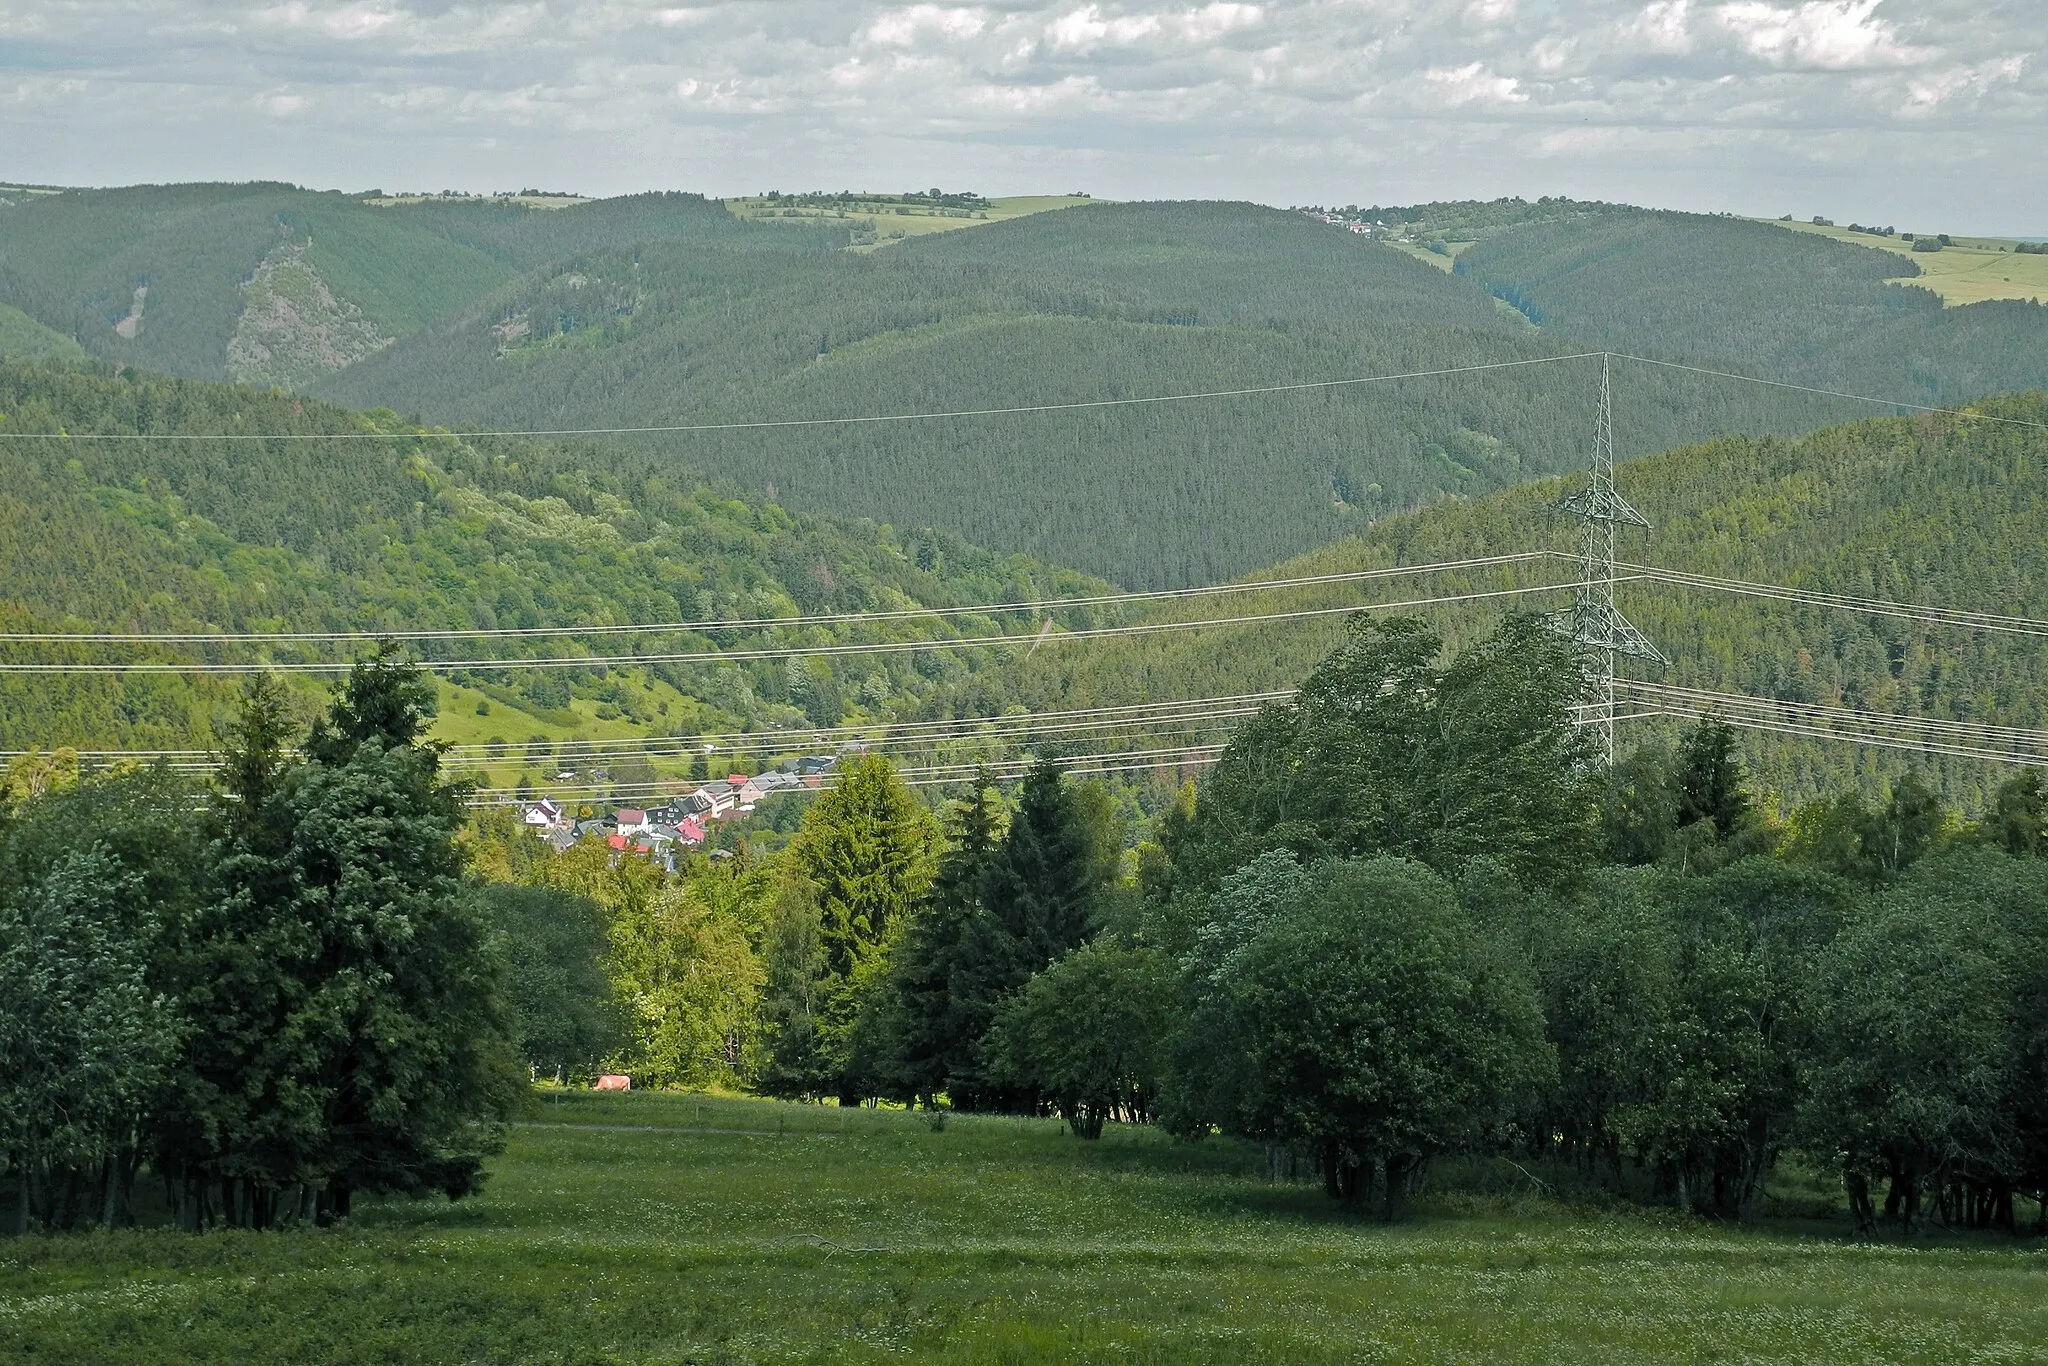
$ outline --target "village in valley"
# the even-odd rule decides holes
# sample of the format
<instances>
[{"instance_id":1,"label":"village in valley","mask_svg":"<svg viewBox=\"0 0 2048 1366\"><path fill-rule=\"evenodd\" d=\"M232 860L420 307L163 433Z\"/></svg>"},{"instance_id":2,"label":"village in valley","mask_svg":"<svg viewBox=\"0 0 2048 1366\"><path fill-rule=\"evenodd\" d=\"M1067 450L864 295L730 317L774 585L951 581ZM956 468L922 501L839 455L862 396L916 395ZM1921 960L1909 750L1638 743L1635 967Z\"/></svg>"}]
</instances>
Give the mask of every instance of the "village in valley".
<instances>
[{"instance_id":1,"label":"village in valley","mask_svg":"<svg viewBox=\"0 0 2048 1366\"><path fill-rule=\"evenodd\" d=\"M643 806L620 805L599 816L597 806L544 796L518 805L522 825L559 854L584 839L601 838L618 854L646 858L674 873L678 853L704 847L722 824L751 815L762 801L770 796L818 790L838 763L836 754L786 758L758 775L735 772L654 804ZM732 857L730 850L711 849L711 858Z\"/></svg>"}]
</instances>

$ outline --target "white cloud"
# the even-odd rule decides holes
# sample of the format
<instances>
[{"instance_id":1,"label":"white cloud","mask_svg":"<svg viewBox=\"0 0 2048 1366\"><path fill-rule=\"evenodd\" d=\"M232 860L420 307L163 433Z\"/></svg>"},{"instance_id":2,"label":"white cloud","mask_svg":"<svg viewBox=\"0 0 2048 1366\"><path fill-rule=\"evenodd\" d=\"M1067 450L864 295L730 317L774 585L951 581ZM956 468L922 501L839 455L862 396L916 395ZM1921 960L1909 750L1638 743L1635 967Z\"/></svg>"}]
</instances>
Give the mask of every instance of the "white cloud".
<instances>
[{"instance_id":1,"label":"white cloud","mask_svg":"<svg viewBox=\"0 0 2048 1366\"><path fill-rule=\"evenodd\" d=\"M1690 0L1655 0L1643 8L1634 19L1624 26L1624 31L1650 52L1681 54L1692 50L1693 40L1690 31Z\"/></svg>"},{"instance_id":2,"label":"white cloud","mask_svg":"<svg viewBox=\"0 0 2048 1366\"><path fill-rule=\"evenodd\" d=\"M1753 0L1719 6L1714 15L1750 54L1777 65L1796 65L1832 70L1847 70L1912 64L1931 54L1901 41L1891 23L1873 17L1882 0L1810 0L1787 9Z\"/></svg>"},{"instance_id":3,"label":"white cloud","mask_svg":"<svg viewBox=\"0 0 2048 1366\"><path fill-rule=\"evenodd\" d=\"M1091 4L1058 16L1047 28L1047 36L1055 48L1085 53L1104 44L1128 44L1159 31L1163 24L1160 16L1153 14L1105 17L1099 5Z\"/></svg>"},{"instance_id":4,"label":"white cloud","mask_svg":"<svg viewBox=\"0 0 2048 1366\"><path fill-rule=\"evenodd\" d=\"M954 40L971 38L980 34L987 25L986 17L977 10L959 7L946 7L930 4L920 4L884 12L871 23L863 36L869 42L889 46L908 46L929 35Z\"/></svg>"},{"instance_id":5,"label":"white cloud","mask_svg":"<svg viewBox=\"0 0 2048 1366\"><path fill-rule=\"evenodd\" d=\"M1898 221L1929 201L1986 205L1982 229L2048 233L2048 177L1981 175L1978 165L2029 165L2048 115L2048 38L2032 0L1235 0L147 0L0 0L0 138L13 176L59 183L281 177L344 186L561 184L606 193L657 185L724 191L815 185L958 183L991 192L1084 186L1104 195L1201 194L1371 202L1460 194L1561 193Z\"/></svg>"},{"instance_id":6,"label":"white cloud","mask_svg":"<svg viewBox=\"0 0 2048 1366\"><path fill-rule=\"evenodd\" d=\"M1441 91L1444 104L1454 107L1480 101L1500 103L1525 103L1529 97L1521 91L1519 79L1494 73L1481 62L1474 62L1455 69L1432 69L1423 73L1425 79Z\"/></svg>"},{"instance_id":7,"label":"white cloud","mask_svg":"<svg viewBox=\"0 0 2048 1366\"><path fill-rule=\"evenodd\" d=\"M1945 102L1958 97L1984 94L1996 86L2017 83L2023 75L2027 60L2026 56L2011 56L1935 72L1911 82L1908 87L1908 106L1915 112L1931 110Z\"/></svg>"}]
</instances>

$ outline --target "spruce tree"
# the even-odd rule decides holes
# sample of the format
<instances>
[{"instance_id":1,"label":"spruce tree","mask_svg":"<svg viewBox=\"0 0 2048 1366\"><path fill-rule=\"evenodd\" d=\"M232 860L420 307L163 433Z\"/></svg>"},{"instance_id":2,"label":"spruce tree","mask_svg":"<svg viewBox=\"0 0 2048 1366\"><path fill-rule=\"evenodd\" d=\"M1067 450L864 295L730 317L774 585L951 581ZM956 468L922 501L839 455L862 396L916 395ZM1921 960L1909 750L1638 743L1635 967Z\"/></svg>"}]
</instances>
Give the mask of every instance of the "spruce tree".
<instances>
[{"instance_id":1,"label":"spruce tree","mask_svg":"<svg viewBox=\"0 0 2048 1366\"><path fill-rule=\"evenodd\" d=\"M1002 841L987 864L981 883L981 907L950 979L954 1036L975 1039L975 1068L951 1082L970 1108L1018 1108L1035 1104L1036 1098L1006 1090L983 1058L982 1041L1002 1000L1052 961L1086 941L1093 929L1092 914L1105 867L1058 761L1040 760L1025 777L1016 811Z\"/></svg>"},{"instance_id":2,"label":"spruce tree","mask_svg":"<svg viewBox=\"0 0 2048 1366\"><path fill-rule=\"evenodd\" d=\"M1711 820L1717 838L1728 839L1746 824L1752 813L1752 800L1745 786L1746 776L1733 729L1724 722L1711 718L1703 720L1687 734L1680 753L1676 778L1677 798L1676 824L1682 828L1703 820Z\"/></svg>"},{"instance_id":3,"label":"spruce tree","mask_svg":"<svg viewBox=\"0 0 2048 1366\"><path fill-rule=\"evenodd\" d=\"M888 955L911 911L930 885L933 836L930 819L888 762L878 756L861 756L842 765L835 785L807 811L792 848L796 869L814 892L810 924L784 923L775 936L788 945L771 953L770 999L803 1007L775 1024L770 1072L774 1089L793 1094L837 1094L843 1103L858 1103L864 1084L850 1066L851 1036L868 994L884 982Z\"/></svg>"},{"instance_id":4,"label":"spruce tree","mask_svg":"<svg viewBox=\"0 0 2048 1366\"><path fill-rule=\"evenodd\" d=\"M978 1034L956 1004L954 981L981 910L981 887L1002 839L1004 813L992 781L985 770L978 772L969 796L956 803L950 815L948 845L939 860L931 889L917 909L894 956L890 985L895 998L893 1038L886 1045L894 1098L932 1103L939 1093L956 1090L956 1079L969 1075Z\"/></svg>"}]
</instances>

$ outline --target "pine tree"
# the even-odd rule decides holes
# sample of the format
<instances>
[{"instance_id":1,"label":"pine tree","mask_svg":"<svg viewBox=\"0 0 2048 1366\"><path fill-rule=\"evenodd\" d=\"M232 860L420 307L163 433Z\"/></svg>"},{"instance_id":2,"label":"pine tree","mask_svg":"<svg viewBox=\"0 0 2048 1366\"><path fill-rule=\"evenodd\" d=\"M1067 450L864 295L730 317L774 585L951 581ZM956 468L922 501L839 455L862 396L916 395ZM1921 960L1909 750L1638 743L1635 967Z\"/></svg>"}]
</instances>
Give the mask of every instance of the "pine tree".
<instances>
[{"instance_id":1,"label":"pine tree","mask_svg":"<svg viewBox=\"0 0 2048 1366\"><path fill-rule=\"evenodd\" d=\"M1745 786L1746 776L1733 729L1723 722L1705 718L1687 734L1678 760L1676 822L1681 828L1702 820L1711 820L1717 838L1727 839L1743 827L1751 818L1753 802Z\"/></svg>"},{"instance_id":2,"label":"pine tree","mask_svg":"<svg viewBox=\"0 0 2048 1366\"><path fill-rule=\"evenodd\" d=\"M771 1044L770 1086L787 1094L839 1094L842 1103L858 1103L863 1085L851 1067L851 1035L868 996L885 980L888 956L911 911L930 885L933 836L930 819L888 762L878 756L861 756L841 765L837 783L807 811L792 848L796 869L813 892L814 921L801 926L782 916L771 944L769 1001L803 1005L777 1024Z\"/></svg>"},{"instance_id":3,"label":"pine tree","mask_svg":"<svg viewBox=\"0 0 2048 1366\"><path fill-rule=\"evenodd\" d=\"M1025 777L1016 810L1002 841L988 862L980 888L981 909L964 941L949 986L952 998L949 1030L956 1039L973 1039L976 1060L972 1069L949 1080L964 1108L1021 1108L1037 1100L1005 1089L982 1055L982 1042L1001 1002L1054 959L1085 942L1094 927L1092 918L1104 863L1057 760L1043 759Z\"/></svg>"},{"instance_id":4,"label":"pine tree","mask_svg":"<svg viewBox=\"0 0 2048 1366\"><path fill-rule=\"evenodd\" d=\"M893 1038L885 1045L895 1098L931 1104L940 1092L954 1090L954 1078L968 1076L978 1035L955 1004L954 979L981 908L981 888L1003 835L1003 811L991 778L984 769L977 773L970 795L956 803L950 817L948 845L939 860L930 891L916 911L893 957L891 984L895 999Z\"/></svg>"}]
</instances>

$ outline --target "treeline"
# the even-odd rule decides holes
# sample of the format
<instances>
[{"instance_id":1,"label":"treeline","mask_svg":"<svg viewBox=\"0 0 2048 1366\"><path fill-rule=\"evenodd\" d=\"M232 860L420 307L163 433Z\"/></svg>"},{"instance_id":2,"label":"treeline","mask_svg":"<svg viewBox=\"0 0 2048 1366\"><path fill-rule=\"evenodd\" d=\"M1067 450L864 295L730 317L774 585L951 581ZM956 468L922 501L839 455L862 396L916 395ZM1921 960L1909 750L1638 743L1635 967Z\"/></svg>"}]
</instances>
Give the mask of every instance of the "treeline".
<instances>
[{"instance_id":1,"label":"treeline","mask_svg":"<svg viewBox=\"0 0 2048 1366\"><path fill-rule=\"evenodd\" d=\"M1267 1144L1276 1172L1315 1176L1333 1196L1395 1212L1435 1157L1505 1157L1544 1179L1728 1217L1755 1217L1784 1158L1839 1176L1858 1224L2012 1226L2048 1189L2048 1116L2039 1107L2048 967L2048 795L2036 770L2013 773L1978 820L1962 822L1910 776L1876 804L1840 791L1779 818L1757 805L1729 730L1709 721L1602 770L1572 712L1585 680L1570 647L1525 617L1446 655L1439 637L1412 618L1358 625L1293 698L1240 725L1218 764L1137 841L1109 793L1042 761L1009 803L977 783L938 827L880 760L866 760L807 811L795 842L777 860L698 865L673 882L592 849L547 861L506 842L508 876L585 897L591 963L607 964L614 1006L635 1022L607 1053L586 1042L578 1061L529 1045L530 1061L573 1077L607 1060L655 1083L738 1084L785 1096L1060 1115L1084 1138L1114 1121L1159 1123L1191 1138L1221 1131Z\"/></svg>"},{"instance_id":2,"label":"treeline","mask_svg":"<svg viewBox=\"0 0 2048 1366\"><path fill-rule=\"evenodd\" d=\"M1950 404L2000 392L2048 387L2042 340L2048 329L2048 307L2024 300L1994 300L1954 309L1931 290L1885 283L1920 273L1914 262L1895 253L1859 248L1761 223L1720 216L1636 211L1526 226L1492 235L1459 257L1456 268L1548 329L1595 346L1673 360L1712 361L1745 373L1921 404Z\"/></svg>"},{"instance_id":3,"label":"treeline","mask_svg":"<svg viewBox=\"0 0 2048 1366\"><path fill-rule=\"evenodd\" d=\"M17 1223L121 1222L139 1169L162 1176L172 1210L186 1225L335 1217L358 1192L468 1192L527 1073L571 1084L623 1069L640 1085L741 1086L788 1097L1059 1115L1084 1139L1114 1122L1157 1122L1193 1140L1220 1131L1266 1144L1276 1174L1314 1175L1334 1197L1395 1213L1437 1157L1505 1157L1536 1177L1731 1217L1754 1217L1781 1160L1838 1173L1857 1221L2016 1227L2048 1188L2048 1118L2038 1105L2048 1044L2048 794L2037 771L2016 772L1969 823L1910 778L1876 804L1838 791L1780 818L1757 804L1729 731L1709 721L1602 770L1573 714L1586 680L1571 647L1527 617L1452 650L1416 619L1359 622L1293 697L1240 724L1216 765L1139 837L1117 793L1041 759L1010 802L979 781L939 821L882 758L848 760L779 854L690 859L672 876L592 840L556 856L502 814L458 837L458 798L419 739L425 695L419 676L384 655L361 664L298 749L275 687L251 689L210 799L158 771L102 776L17 801L6 826L0 969L17 1010L0 1033L1 1114Z\"/></svg>"},{"instance_id":4,"label":"treeline","mask_svg":"<svg viewBox=\"0 0 2048 1366\"><path fill-rule=\"evenodd\" d=\"M412 670L382 655L359 665L309 732L296 730L277 686L261 680L246 695L217 787L208 793L162 769L135 770L43 792L0 811L0 1142L13 1231L131 1223L140 1171L159 1177L168 1214L181 1227L265 1227L346 1217L357 1195L465 1195L476 1190L523 1088L488 925L462 872L463 792L440 775L437 749L419 742L432 689Z\"/></svg>"}]
</instances>

